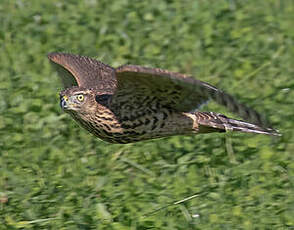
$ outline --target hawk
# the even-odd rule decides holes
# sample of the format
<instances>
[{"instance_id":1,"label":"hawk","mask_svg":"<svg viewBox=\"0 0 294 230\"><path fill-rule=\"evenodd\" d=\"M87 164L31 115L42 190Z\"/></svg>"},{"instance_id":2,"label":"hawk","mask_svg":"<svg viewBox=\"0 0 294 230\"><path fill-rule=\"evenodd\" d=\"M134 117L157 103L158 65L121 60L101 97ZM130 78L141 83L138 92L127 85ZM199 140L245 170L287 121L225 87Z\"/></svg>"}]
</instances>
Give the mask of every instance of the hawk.
<instances>
[{"instance_id":1,"label":"hawk","mask_svg":"<svg viewBox=\"0 0 294 230\"><path fill-rule=\"evenodd\" d=\"M115 68L89 57L64 53L50 53L47 58L57 67L65 89L60 92L60 104L63 110L68 113L84 128L102 140L112 143L128 143L177 135L188 135L214 132L237 131L273 135L279 135L277 131L268 127L257 112L250 108L237 102L232 96L209 84L186 75L157 68L150 68L133 65L126 65ZM197 109L205 102L211 99L224 106L248 122L229 118L224 115L213 112L202 112Z\"/></svg>"}]
</instances>

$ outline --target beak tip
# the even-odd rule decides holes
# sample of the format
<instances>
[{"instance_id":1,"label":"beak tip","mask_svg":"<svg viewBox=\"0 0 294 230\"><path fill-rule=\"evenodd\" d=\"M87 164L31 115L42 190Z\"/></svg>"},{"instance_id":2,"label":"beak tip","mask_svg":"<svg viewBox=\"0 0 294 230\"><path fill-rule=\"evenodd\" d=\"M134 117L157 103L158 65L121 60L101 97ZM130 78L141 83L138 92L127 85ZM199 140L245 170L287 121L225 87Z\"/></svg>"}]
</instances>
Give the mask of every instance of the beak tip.
<instances>
[{"instance_id":1,"label":"beak tip","mask_svg":"<svg viewBox=\"0 0 294 230\"><path fill-rule=\"evenodd\" d=\"M60 96L60 106L63 110L67 109L68 106L67 105L66 99L63 95L61 98Z\"/></svg>"},{"instance_id":2,"label":"beak tip","mask_svg":"<svg viewBox=\"0 0 294 230\"><path fill-rule=\"evenodd\" d=\"M63 99L61 102L60 100L60 107L63 109L67 108L66 107L66 103Z\"/></svg>"}]
</instances>

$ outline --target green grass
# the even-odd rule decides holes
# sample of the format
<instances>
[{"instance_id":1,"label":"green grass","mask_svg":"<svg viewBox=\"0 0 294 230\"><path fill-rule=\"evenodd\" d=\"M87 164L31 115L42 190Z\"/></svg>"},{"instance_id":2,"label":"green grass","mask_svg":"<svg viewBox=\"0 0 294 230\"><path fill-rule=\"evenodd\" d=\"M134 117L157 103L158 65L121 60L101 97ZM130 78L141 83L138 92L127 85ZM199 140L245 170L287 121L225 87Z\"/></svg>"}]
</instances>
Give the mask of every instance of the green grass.
<instances>
[{"instance_id":1,"label":"green grass","mask_svg":"<svg viewBox=\"0 0 294 230\"><path fill-rule=\"evenodd\" d=\"M193 229L289 229L294 227L294 20L294 5L292 0L239 0L129 1L92 0L78 1L2 0L0 4L0 223L0 229ZM62 88L59 79L47 60L46 53L60 51L92 56L115 67L128 63L163 68L192 75L217 86L234 95L241 101L264 113L277 129L284 135L280 138L247 134L212 134L187 137L183 136L125 145L112 145L95 138L82 129L59 108L58 93ZM198 193L196 198L166 208L146 216L149 212ZM205 109L220 109L212 104L205 107Z\"/></svg>"}]
</instances>

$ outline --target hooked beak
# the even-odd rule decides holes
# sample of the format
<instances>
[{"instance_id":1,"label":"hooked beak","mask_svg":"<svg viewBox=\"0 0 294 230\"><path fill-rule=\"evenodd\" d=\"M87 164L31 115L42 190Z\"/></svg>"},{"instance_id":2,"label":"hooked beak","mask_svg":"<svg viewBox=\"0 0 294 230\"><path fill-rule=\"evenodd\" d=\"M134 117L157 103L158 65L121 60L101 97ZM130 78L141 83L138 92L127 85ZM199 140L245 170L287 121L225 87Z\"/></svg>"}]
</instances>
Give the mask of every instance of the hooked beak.
<instances>
[{"instance_id":1,"label":"hooked beak","mask_svg":"<svg viewBox=\"0 0 294 230\"><path fill-rule=\"evenodd\" d=\"M68 107L68 97L66 96L60 96L60 105L63 110L66 110Z\"/></svg>"}]
</instances>

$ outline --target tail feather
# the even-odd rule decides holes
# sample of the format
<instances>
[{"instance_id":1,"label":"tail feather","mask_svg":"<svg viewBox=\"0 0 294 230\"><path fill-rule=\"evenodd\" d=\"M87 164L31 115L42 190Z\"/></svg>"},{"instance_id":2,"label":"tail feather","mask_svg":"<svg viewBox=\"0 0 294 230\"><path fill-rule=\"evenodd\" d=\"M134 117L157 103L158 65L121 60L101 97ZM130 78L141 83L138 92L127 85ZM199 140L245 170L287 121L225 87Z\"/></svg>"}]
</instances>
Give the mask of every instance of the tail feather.
<instances>
[{"instance_id":1,"label":"tail feather","mask_svg":"<svg viewBox=\"0 0 294 230\"><path fill-rule=\"evenodd\" d=\"M199 132L207 133L208 132L213 132L220 131L218 132L227 131L237 131L249 133L265 134L268 135L280 136L279 132L275 130L270 128L266 128L240 120L237 120L229 118L224 115L216 113L210 112L196 112L195 114L197 118L197 121L199 125Z\"/></svg>"}]
</instances>

